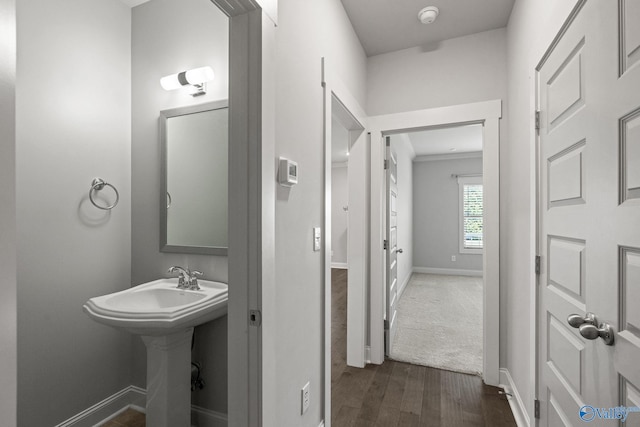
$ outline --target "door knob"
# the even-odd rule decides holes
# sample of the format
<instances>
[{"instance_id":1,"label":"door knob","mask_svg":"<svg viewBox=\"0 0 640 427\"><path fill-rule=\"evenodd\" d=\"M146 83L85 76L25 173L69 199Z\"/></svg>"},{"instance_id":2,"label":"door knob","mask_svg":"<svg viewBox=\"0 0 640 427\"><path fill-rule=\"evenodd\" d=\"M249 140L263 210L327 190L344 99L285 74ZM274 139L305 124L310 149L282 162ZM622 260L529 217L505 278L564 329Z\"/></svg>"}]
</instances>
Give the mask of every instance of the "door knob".
<instances>
[{"instance_id":1,"label":"door knob","mask_svg":"<svg viewBox=\"0 0 640 427\"><path fill-rule=\"evenodd\" d=\"M399 253L403 253L403 249L397 249L397 251L395 252Z\"/></svg>"},{"instance_id":2,"label":"door knob","mask_svg":"<svg viewBox=\"0 0 640 427\"><path fill-rule=\"evenodd\" d=\"M585 324L587 323L580 325L579 330L580 334L586 339L593 340L597 339L599 337L604 340L606 345L614 345L614 333L612 328L608 323L603 323L598 327L591 324Z\"/></svg>"},{"instance_id":3,"label":"door knob","mask_svg":"<svg viewBox=\"0 0 640 427\"><path fill-rule=\"evenodd\" d=\"M578 328L584 324L596 326L598 325L596 317L593 313L589 312L583 317L577 314L572 314L568 316L567 320L570 326L574 328Z\"/></svg>"}]
</instances>

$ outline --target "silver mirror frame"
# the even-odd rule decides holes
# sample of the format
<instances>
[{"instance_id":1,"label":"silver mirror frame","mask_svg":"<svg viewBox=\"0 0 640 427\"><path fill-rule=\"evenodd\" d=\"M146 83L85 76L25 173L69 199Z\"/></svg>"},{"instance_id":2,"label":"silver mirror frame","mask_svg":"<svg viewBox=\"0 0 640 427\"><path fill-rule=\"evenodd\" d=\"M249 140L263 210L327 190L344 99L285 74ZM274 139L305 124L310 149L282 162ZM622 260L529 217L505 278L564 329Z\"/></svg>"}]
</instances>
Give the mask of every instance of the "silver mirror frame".
<instances>
[{"instance_id":1,"label":"silver mirror frame","mask_svg":"<svg viewBox=\"0 0 640 427\"><path fill-rule=\"evenodd\" d=\"M227 256L228 251L228 247L187 246L171 245L167 244L167 222L168 218L167 207L167 131L167 121L169 118L224 108L228 108L228 100L224 100L183 107L160 111L159 126L160 149L161 153L160 160L160 191L159 198L160 202L159 206L160 212L160 252L169 253L178 253L212 255Z\"/></svg>"}]
</instances>

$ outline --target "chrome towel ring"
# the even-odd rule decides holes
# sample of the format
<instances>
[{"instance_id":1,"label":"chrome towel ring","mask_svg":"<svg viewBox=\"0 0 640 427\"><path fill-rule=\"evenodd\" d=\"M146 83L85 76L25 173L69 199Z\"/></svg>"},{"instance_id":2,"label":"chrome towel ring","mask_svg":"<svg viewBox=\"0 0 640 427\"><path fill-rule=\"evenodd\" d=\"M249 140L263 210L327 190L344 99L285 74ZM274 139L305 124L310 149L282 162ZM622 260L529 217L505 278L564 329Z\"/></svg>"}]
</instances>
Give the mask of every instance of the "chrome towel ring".
<instances>
[{"instance_id":1,"label":"chrome towel ring","mask_svg":"<svg viewBox=\"0 0 640 427\"><path fill-rule=\"evenodd\" d=\"M89 192L89 198L92 204L96 207L102 210L110 210L114 208L118 204L119 200L119 193L117 189L113 185L106 182L100 178L94 178L91 185ZM116 197L115 201L112 205L102 206L97 203L96 202L93 197L94 192L102 190L106 186L111 187L115 193Z\"/></svg>"}]
</instances>

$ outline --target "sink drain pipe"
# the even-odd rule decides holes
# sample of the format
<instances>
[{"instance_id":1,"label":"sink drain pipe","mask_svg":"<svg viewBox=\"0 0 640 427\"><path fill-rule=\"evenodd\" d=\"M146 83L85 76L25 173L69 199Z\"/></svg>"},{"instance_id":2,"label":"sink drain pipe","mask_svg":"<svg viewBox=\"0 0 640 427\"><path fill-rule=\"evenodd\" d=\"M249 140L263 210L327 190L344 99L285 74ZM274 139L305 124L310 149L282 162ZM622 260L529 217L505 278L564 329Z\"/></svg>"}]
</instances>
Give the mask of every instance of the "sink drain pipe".
<instances>
[{"instance_id":1,"label":"sink drain pipe","mask_svg":"<svg viewBox=\"0 0 640 427\"><path fill-rule=\"evenodd\" d=\"M201 364L198 362L191 362L191 391L201 390L205 387L205 383L201 376Z\"/></svg>"}]
</instances>

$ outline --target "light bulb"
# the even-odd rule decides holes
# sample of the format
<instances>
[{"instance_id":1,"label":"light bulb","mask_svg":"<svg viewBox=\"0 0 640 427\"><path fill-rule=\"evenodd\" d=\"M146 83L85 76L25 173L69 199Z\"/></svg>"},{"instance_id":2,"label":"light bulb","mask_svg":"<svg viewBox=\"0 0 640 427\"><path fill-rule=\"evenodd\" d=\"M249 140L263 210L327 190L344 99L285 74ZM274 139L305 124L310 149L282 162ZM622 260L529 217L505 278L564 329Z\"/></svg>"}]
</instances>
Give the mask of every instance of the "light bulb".
<instances>
[{"instance_id":1,"label":"light bulb","mask_svg":"<svg viewBox=\"0 0 640 427\"><path fill-rule=\"evenodd\" d=\"M210 81L214 79L214 73L211 67L207 66L202 67L187 71L186 71L185 75L186 79L189 84L199 84Z\"/></svg>"},{"instance_id":2,"label":"light bulb","mask_svg":"<svg viewBox=\"0 0 640 427\"><path fill-rule=\"evenodd\" d=\"M206 66L167 76L160 79L161 86L166 90L172 90L181 88L182 86L193 85L200 85L214 79L214 73L211 67Z\"/></svg>"},{"instance_id":3,"label":"light bulb","mask_svg":"<svg viewBox=\"0 0 640 427\"><path fill-rule=\"evenodd\" d=\"M178 76L180 75L178 74L175 74L167 76L161 78L160 83L163 89L168 90L166 91L177 89L181 87L182 87L182 85L179 80Z\"/></svg>"}]
</instances>

